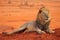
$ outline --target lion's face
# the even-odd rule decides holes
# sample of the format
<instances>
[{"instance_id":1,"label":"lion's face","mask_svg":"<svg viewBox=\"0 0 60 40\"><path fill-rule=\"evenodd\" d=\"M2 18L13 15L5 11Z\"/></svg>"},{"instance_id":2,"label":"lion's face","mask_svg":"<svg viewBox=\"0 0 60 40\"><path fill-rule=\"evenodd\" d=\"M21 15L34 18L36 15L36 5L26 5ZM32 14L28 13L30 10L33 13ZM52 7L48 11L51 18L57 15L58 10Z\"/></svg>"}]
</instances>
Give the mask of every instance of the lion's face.
<instances>
[{"instance_id":1,"label":"lion's face","mask_svg":"<svg viewBox=\"0 0 60 40\"><path fill-rule=\"evenodd\" d=\"M44 9L43 9L41 10L40 11L37 16L37 20L42 23L44 23L47 19L48 21L49 16L48 13L49 15L48 10Z\"/></svg>"}]
</instances>

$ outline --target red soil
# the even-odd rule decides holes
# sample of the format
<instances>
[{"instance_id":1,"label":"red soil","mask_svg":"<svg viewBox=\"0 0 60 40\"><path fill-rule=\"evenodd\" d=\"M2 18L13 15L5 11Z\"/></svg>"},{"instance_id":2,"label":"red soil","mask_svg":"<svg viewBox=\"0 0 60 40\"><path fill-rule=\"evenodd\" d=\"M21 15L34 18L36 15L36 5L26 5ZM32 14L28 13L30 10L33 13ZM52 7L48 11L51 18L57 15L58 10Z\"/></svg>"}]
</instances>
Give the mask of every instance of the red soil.
<instances>
[{"instance_id":1,"label":"red soil","mask_svg":"<svg viewBox=\"0 0 60 40\"><path fill-rule=\"evenodd\" d=\"M60 29L55 29L56 32L53 34L47 34L49 33L45 34L38 34L34 32L28 33L17 33L10 35L5 35L1 34L0 36L0 40L60 40Z\"/></svg>"}]
</instances>

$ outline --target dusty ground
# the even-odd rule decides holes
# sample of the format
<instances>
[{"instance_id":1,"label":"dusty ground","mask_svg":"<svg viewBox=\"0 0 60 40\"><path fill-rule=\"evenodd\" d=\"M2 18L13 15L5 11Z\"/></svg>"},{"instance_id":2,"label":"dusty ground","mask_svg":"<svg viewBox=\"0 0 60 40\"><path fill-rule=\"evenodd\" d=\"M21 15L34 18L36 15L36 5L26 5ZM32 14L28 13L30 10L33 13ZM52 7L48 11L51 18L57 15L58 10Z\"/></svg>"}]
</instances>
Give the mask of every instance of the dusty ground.
<instances>
[{"instance_id":1,"label":"dusty ground","mask_svg":"<svg viewBox=\"0 0 60 40\"><path fill-rule=\"evenodd\" d=\"M49 33L45 34L38 34L34 32L28 33L17 33L10 35L5 35L1 34L0 36L0 40L60 40L60 29L55 29L56 32L53 34L47 34Z\"/></svg>"}]
</instances>

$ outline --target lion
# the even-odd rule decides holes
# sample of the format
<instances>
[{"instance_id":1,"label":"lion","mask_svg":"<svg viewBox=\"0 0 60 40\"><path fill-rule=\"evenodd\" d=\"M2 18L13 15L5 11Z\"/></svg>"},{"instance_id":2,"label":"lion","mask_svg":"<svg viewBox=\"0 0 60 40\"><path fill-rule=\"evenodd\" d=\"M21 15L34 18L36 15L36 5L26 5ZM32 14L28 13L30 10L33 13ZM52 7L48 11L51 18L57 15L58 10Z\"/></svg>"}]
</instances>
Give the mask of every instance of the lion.
<instances>
[{"instance_id":1,"label":"lion","mask_svg":"<svg viewBox=\"0 0 60 40\"><path fill-rule=\"evenodd\" d=\"M37 33L42 34L42 33L45 33L48 32L48 33L54 33L55 31L52 30L49 28L49 24L50 24L51 20L49 16L49 10L45 8L44 6L40 8L36 18L37 17L35 21L28 22L22 25L21 27L13 31L10 32L3 32L3 34L9 34L9 35L19 31L18 32L24 30L24 33L26 33L26 32L31 32L34 31L37 32ZM25 29L25 30L24 29Z\"/></svg>"}]
</instances>

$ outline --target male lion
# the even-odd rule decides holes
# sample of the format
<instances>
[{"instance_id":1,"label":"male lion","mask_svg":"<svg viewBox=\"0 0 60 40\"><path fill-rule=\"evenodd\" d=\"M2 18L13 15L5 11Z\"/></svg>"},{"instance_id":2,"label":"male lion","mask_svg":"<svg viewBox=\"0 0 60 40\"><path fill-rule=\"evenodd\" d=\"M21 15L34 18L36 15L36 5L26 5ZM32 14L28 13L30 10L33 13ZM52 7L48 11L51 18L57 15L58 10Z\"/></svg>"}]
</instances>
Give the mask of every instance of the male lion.
<instances>
[{"instance_id":1,"label":"male lion","mask_svg":"<svg viewBox=\"0 0 60 40\"><path fill-rule=\"evenodd\" d=\"M50 20L51 22L49 15L49 10L47 9L43 6L44 7L41 7L38 13L37 18L35 21L28 22L23 25L18 29L15 30L11 32L2 32L5 34L12 34L16 32L21 31L25 29L24 33L25 32L29 32L34 31L41 34L42 33L48 32L49 33L54 33L54 31L53 31L49 28Z\"/></svg>"}]
</instances>

